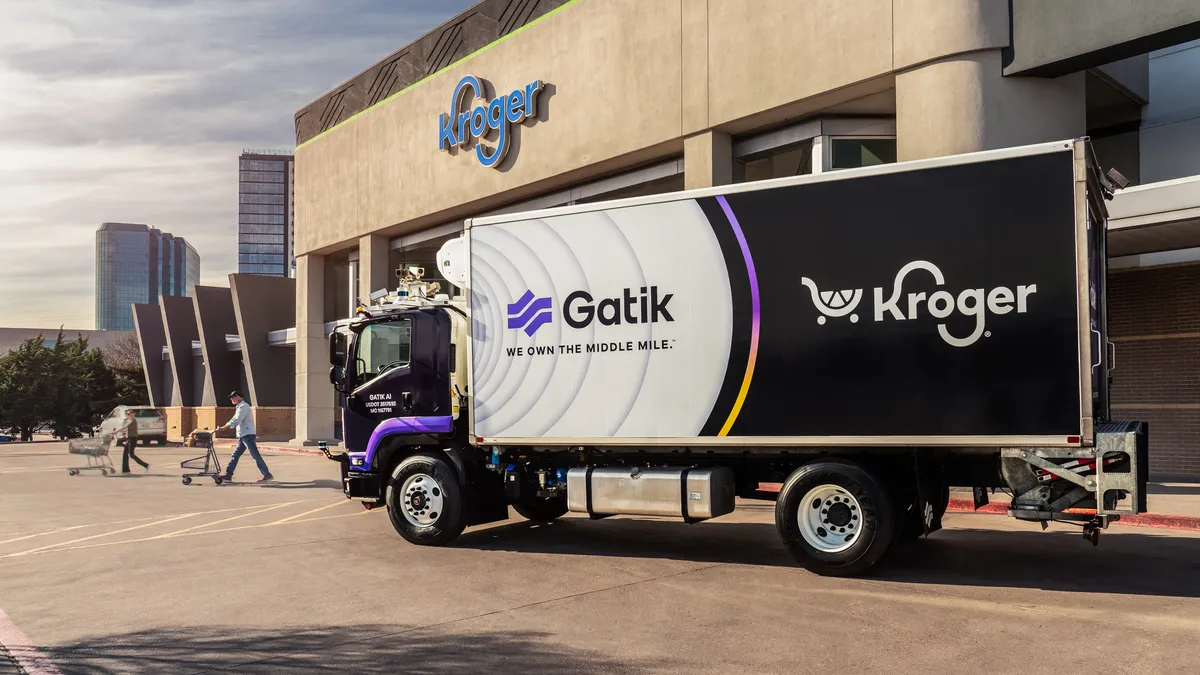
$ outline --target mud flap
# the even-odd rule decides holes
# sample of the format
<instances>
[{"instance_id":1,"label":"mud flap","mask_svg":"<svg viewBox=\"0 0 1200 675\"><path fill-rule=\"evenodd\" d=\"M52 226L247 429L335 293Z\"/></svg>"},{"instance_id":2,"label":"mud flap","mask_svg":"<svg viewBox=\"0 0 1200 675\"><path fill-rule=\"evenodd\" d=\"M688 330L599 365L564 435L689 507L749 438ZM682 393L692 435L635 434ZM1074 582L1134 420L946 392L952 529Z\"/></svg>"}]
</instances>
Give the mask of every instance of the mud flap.
<instances>
[{"instance_id":1,"label":"mud flap","mask_svg":"<svg viewBox=\"0 0 1200 675\"><path fill-rule=\"evenodd\" d=\"M921 521L924 535L928 535L942 528L942 515L947 504L941 503L947 499L942 472L930 449L917 449L913 451L914 469L917 485L917 508Z\"/></svg>"},{"instance_id":2,"label":"mud flap","mask_svg":"<svg viewBox=\"0 0 1200 675\"><path fill-rule=\"evenodd\" d=\"M464 485L467 509L468 525L477 525L506 520L509 516L504 480L501 475L485 469L474 468L468 470L469 481Z\"/></svg>"}]
</instances>

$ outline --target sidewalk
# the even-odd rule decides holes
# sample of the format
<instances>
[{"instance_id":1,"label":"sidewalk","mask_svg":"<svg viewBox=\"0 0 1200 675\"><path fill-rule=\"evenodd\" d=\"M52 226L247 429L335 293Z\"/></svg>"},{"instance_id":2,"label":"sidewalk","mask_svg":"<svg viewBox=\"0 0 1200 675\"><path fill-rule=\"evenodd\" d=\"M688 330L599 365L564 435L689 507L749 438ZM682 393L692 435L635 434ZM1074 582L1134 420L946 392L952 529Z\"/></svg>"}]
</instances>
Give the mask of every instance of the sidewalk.
<instances>
[{"instance_id":1,"label":"sidewalk","mask_svg":"<svg viewBox=\"0 0 1200 675\"><path fill-rule=\"evenodd\" d=\"M322 456L322 454L316 445L303 445L289 441L258 441L257 446L260 451L288 454ZM236 439L227 438L214 439L214 447L227 453L231 452L237 445ZM339 454L343 451L340 443L330 443L328 447L335 454Z\"/></svg>"}]
</instances>

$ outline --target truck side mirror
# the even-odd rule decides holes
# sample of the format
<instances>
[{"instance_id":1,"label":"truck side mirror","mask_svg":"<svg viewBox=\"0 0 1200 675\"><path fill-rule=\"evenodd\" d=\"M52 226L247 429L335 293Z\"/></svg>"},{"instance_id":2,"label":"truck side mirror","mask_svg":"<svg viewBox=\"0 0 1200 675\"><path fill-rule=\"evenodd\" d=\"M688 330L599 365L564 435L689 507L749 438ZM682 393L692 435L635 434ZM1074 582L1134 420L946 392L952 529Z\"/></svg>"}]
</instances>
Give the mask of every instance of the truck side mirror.
<instances>
[{"instance_id":1,"label":"truck side mirror","mask_svg":"<svg viewBox=\"0 0 1200 675\"><path fill-rule=\"evenodd\" d=\"M337 392L345 392L344 381L344 369L340 366L334 366L330 367L329 374L330 382L334 387Z\"/></svg>"},{"instance_id":2,"label":"truck side mirror","mask_svg":"<svg viewBox=\"0 0 1200 675\"><path fill-rule=\"evenodd\" d=\"M346 334L334 331L330 336L329 343L329 354L330 364L334 366L344 366L346 354Z\"/></svg>"}]
</instances>

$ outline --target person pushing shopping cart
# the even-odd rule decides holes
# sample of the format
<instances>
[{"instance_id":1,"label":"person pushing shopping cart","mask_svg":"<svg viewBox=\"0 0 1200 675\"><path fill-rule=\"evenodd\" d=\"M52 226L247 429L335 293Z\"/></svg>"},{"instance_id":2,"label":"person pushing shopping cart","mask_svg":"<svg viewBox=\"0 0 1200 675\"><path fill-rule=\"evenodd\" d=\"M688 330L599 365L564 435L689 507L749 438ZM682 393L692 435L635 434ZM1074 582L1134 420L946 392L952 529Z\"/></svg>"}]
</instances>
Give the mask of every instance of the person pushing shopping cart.
<instances>
[{"instance_id":1,"label":"person pushing shopping cart","mask_svg":"<svg viewBox=\"0 0 1200 675\"><path fill-rule=\"evenodd\" d=\"M256 430L254 424L252 409L239 392L235 390L228 395L235 408L235 412L230 421L224 425L229 428L235 428L238 439L238 443L230 458L223 475L219 476L221 481L231 482L235 469L242 454L248 449L263 477L257 482L262 483L274 480L256 445Z\"/></svg>"}]
</instances>

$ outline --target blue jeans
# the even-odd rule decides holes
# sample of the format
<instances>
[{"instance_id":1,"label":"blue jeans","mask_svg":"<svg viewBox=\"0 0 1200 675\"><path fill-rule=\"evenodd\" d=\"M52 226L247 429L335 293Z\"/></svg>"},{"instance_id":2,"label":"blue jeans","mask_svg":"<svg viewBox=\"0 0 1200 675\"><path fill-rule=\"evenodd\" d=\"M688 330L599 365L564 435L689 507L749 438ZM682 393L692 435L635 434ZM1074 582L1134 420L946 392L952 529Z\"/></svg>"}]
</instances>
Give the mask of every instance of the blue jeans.
<instances>
[{"instance_id":1,"label":"blue jeans","mask_svg":"<svg viewBox=\"0 0 1200 675\"><path fill-rule=\"evenodd\" d=\"M231 479L241 455L248 449L252 458L254 459L261 474L266 477L271 475L267 466L260 454L256 445L256 436L252 434L240 437L238 444L231 456L226 470L225 475Z\"/></svg>"}]
</instances>

